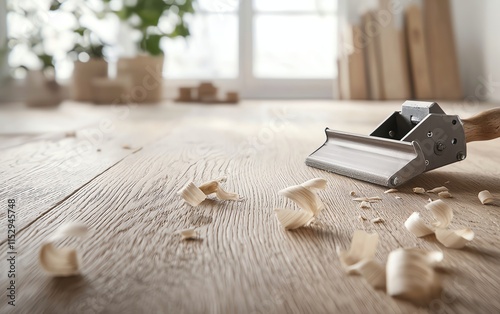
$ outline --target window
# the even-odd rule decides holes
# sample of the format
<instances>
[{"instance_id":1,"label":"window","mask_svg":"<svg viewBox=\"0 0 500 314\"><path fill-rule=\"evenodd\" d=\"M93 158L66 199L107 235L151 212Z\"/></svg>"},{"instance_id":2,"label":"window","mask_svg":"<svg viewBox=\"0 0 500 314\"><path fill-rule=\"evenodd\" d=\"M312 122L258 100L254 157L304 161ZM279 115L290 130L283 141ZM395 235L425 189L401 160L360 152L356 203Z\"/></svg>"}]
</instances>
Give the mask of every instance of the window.
<instances>
[{"instance_id":1,"label":"window","mask_svg":"<svg viewBox=\"0 0 500 314\"><path fill-rule=\"evenodd\" d=\"M166 86L171 89L166 94L172 97L175 87L195 84L201 80L212 80L223 89L238 89L244 98L332 98L337 74L336 64L337 42L337 0L197 0L196 15L189 17L191 35L190 39L178 38L164 40L163 47L166 56L165 61L164 74L167 79ZM61 58L57 74L66 79L71 71L71 64ZM24 28L13 14L8 20L8 30L13 34ZM13 67L20 60L28 60L29 52L20 50L11 55L10 62ZM50 18L51 24L59 24L55 16ZM109 31L111 27L96 27Z\"/></svg>"},{"instance_id":2,"label":"window","mask_svg":"<svg viewBox=\"0 0 500 314\"><path fill-rule=\"evenodd\" d=\"M191 38L187 41L183 39L168 40L164 47L166 55L165 75L172 87L178 84L193 84L198 79L213 79L218 86L238 89L245 98L290 98L297 97L320 98L331 98L337 75L336 61L337 45L337 0L198 0L198 10L191 22Z\"/></svg>"}]
</instances>

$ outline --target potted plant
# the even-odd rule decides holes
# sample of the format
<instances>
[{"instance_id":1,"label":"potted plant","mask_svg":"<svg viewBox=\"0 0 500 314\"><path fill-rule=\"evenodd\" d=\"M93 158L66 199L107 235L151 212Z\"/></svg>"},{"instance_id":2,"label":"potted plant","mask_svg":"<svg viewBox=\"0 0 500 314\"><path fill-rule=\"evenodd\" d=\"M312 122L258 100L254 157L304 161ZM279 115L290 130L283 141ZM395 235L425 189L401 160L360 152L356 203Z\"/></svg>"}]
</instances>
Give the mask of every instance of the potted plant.
<instances>
[{"instance_id":1,"label":"potted plant","mask_svg":"<svg viewBox=\"0 0 500 314\"><path fill-rule=\"evenodd\" d=\"M20 3L8 7L9 12L18 19L23 22L27 31L23 33L19 33L13 32L8 40L8 44L12 49L12 55L16 55L19 51L23 51L28 55L19 60L14 64L17 68L26 71L25 85L29 92L25 98L26 103L31 106L51 106L58 105L64 97L64 89L56 82L54 63L54 59L44 42L43 29L36 24L37 18L40 12L39 8Z\"/></svg>"},{"instance_id":2,"label":"potted plant","mask_svg":"<svg viewBox=\"0 0 500 314\"><path fill-rule=\"evenodd\" d=\"M50 7L50 11L54 12L58 11L68 13L72 15L74 19L74 27L68 30L73 33L73 47L66 53L73 58L74 66L71 83L71 99L79 101L93 101L93 81L97 78L106 78L108 75L108 64L104 58L104 41L93 31L82 23L83 18L98 18L104 16L104 10L98 11L89 5L88 1L82 0L67 1L59 0L53 0Z\"/></svg>"},{"instance_id":3,"label":"potted plant","mask_svg":"<svg viewBox=\"0 0 500 314\"><path fill-rule=\"evenodd\" d=\"M162 74L164 55L161 45L163 38L186 37L190 35L188 25L185 20L185 14L194 13L193 0L176 1L156 0L144 0L142 1L123 1L121 9L113 12L122 20L121 26L128 33L137 35L134 44L136 52L135 56L119 59L117 68L118 76L130 76L133 84L129 95L130 100L139 103L149 103L161 101L162 95ZM158 27L161 21L171 21L169 27Z\"/></svg>"}]
</instances>

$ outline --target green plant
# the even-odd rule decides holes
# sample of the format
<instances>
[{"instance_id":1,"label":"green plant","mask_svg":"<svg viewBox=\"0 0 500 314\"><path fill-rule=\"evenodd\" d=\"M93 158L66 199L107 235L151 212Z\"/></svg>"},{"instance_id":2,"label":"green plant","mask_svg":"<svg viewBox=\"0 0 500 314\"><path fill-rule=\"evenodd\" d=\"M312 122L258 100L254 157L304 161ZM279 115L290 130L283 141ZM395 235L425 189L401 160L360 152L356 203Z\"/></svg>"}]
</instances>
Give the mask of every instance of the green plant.
<instances>
[{"instance_id":1,"label":"green plant","mask_svg":"<svg viewBox=\"0 0 500 314\"><path fill-rule=\"evenodd\" d=\"M41 68L41 70L46 70L54 67L54 59L51 53L49 53L44 45L43 28L41 24L44 16L39 6L30 4L25 2L18 2L10 1L7 8L9 12L10 18L15 19L22 22L25 30L23 33L18 32L14 32L15 35L11 36L9 33L8 44L9 47L14 50L15 48L26 49L38 59L38 65L33 65L28 62L16 65L26 69Z\"/></svg>"},{"instance_id":2,"label":"green plant","mask_svg":"<svg viewBox=\"0 0 500 314\"><path fill-rule=\"evenodd\" d=\"M85 53L90 57L103 57L103 51L105 44L99 37L82 23L82 16L103 17L103 12L91 7L88 0L52 0L48 2L36 1L26 1L10 0L7 7L9 16L23 26L21 30L9 30L8 39L9 48L15 53L19 51L23 54L23 58L12 66L30 70L41 69L45 74L53 76L56 62L72 56L77 60L79 53ZM61 27L57 22L51 19L56 15L62 15L72 20L71 26Z\"/></svg>"},{"instance_id":3,"label":"green plant","mask_svg":"<svg viewBox=\"0 0 500 314\"><path fill-rule=\"evenodd\" d=\"M87 16L91 16L101 18L105 16L105 11L99 11L89 6L87 0L52 0L49 10L53 12L58 11L64 12L72 14L75 20L75 27L70 30L74 35L74 46L69 52L73 52L77 54L86 53L91 58L103 58L104 56L103 52L106 45L105 42L90 29L82 25L82 17Z\"/></svg>"},{"instance_id":4,"label":"green plant","mask_svg":"<svg viewBox=\"0 0 500 314\"><path fill-rule=\"evenodd\" d=\"M160 46L161 39L165 37L173 38L176 37L186 37L190 36L189 27L185 19L186 14L194 13L193 2L196 0L141 0L129 1L123 0L121 9L114 12L120 19L128 24L131 28L139 31L141 35L140 39L137 43L138 50L152 55L159 55L163 53ZM173 20L173 26L170 31L162 30L158 26L162 18ZM109 3L111 0L103 0Z\"/></svg>"}]
</instances>

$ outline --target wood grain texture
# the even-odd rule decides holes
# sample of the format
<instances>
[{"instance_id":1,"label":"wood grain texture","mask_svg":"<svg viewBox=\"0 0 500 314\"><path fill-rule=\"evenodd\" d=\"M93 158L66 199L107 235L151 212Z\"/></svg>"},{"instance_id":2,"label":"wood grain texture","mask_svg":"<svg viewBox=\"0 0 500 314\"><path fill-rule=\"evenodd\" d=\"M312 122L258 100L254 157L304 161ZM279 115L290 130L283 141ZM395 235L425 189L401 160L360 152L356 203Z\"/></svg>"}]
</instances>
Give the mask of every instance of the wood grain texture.
<instances>
[{"instance_id":1,"label":"wood grain texture","mask_svg":"<svg viewBox=\"0 0 500 314\"><path fill-rule=\"evenodd\" d=\"M497 245L499 238L500 211L496 207L480 205L476 192L487 189L496 196L500 194L500 178L497 165L500 160L498 140L469 146L468 160L423 175L394 194L383 194L384 188L304 166L304 158L324 141L324 127L328 126L351 132L368 133L391 112L400 108L398 103L378 104L376 111L373 105L361 102L343 103L295 102L243 104L236 107L214 106L192 106L163 137L124 159L88 183L18 234L18 310L23 313L43 312L58 313L331 313L432 313L436 307L450 313L499 312L500 302L497 298L500 250ZM441 250L445 252L444 293L428 307L417 307L407 302L388 297L384 292L373 290L362 278L345 274L336 255L336 248L347 248L354 229L379 232L381 240L376 259L384 263L389 252L400 247L418 247ZM477 232L474 241L464 250L447 250L432 237L417 239L403 227L403 223L414 210L423 212L428 196L411 193L413 186L430 188L446 183L455 198L444 200L456 210L452 227L467 226ZM37 263L37 253L41 244L63 221L78 220L90 225L91 235L78 245L83 261L82 276L69 278L51 278L43 273ZM328 188L319 195L327 206L315 226L288 232L280 227L273 213L275 207L291 207L295 206L277 195L278 190L314 177L324 177L330 182ZM223 202L208 200L194 208L184 203L175 193L188 181L202 182L222 175L227 176L226 188L246 197L242 202ZM384 199L370 210L361 210L349 195L352 190L361 196L380 196ZM182 241L175 231L192 226L199 226L200 240ZM358 221L360 213L370 218L381 217L387 222L379 224ZM470 108L441 105L449 113L465 114ZM157 121L158 113L152 110L143 117ZM19 210L28 203L18 196ZM7 304L2 302L0 312L8 312ZM6 269L6 260L1 259L1 269ZM67 239L63 244L76 244Z\"/></svg>"},{"instance_id":2,"label":"wood grain texture","mask_svg":"<svg viewBox=\"0 0 500 314\"><path fill-rule=\"evenodd\" d=\"M427 52L427 44L425 38L422 11L420 7L416 5L410 5L405 12L405 30L411 68L411 73L414 95L416 99L429 100L433 98L433 93L430 72L430 67Z\"/></svg>"},{"instance_id":3,"label":"wood grain texture","mask_svg":"<svg viewBox=\"0 0 500 314\"><path fill-rule=\"evenodd\" d=\"M433 87L434 97L439 100L460 100L463 96L460 75L451 15L451 6L449 0L424 0L423 5L425 31L430 61L431 77Z\"/></svg>"},{"instance_id":4,"label":"wood grain texture","mask_svg":"<svg viewBox=\"0 0 500 314\"><path fill-rule=\"evenodd\" d=\"M79 121L73 123L77 128L65 130L74 132L76 136L67 136L65 131L54 130L47 121L33 118L32 111L25 112L25 119L30 121L29 129L36 130L37 137L4 136L9 139L7 148L2 149L0 156L0 203L6 203L7 199L14 198L24 201L18 214L18 222L16 226L19 230L29 225L41 215L125 157L140 150L144 144L160 136L175 124L174 118L179 115L174 111L160 123L150 120L142 123L139 116L144 109L133 109L133 116L128 107L120 107L115 111L111 109L88 108L87 114ZM14 121L22 121L22 111L18 111L12 117L10 126L14 130L23 130L21 125ZM0 211L0 218L2 229L6 226L6 211ZM60 112L52 112L55 121L64 117ZM7 120L11 112L4 112L3 119ZM71 121L65 123L66 127L71 127ZM87 122L86 126L82 127L81 121ZM75 105L75 111L79 112L79 106ZM134 128L130 128L133 119ZM130 146L127 150L124 145Z\"/></svg>"},{"instance_id":5,"label":"wood grain texture","mask_svg":"<svg viewBox=\"0 0 500 314\"><path fill-rule=\"evenodd\" d=\"M472 117L466 119L462 119L462 123L463 122L466 139L467 142L480 141L484 141L494 139L500 137L500 107L499 107L476 114Z\"/></svg>"}]
</instances>

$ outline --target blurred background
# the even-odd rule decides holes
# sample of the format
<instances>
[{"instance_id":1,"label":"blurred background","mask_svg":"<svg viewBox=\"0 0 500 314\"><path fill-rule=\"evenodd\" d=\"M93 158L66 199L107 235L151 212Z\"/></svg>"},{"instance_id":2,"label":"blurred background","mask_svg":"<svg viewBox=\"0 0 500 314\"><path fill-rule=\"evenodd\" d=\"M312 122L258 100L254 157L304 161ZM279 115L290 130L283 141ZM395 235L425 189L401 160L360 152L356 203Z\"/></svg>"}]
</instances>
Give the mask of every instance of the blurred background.
<instances>
[{"instance_id":1,"label":"blurred background","mask_svg":"<svg viewBox=\"0 0 500 314\"><path fill-rule=\"evenodd\" d=\"M25 101L33 105L50 105L67 99L99 103L126 102L156 102L166 99L215 102L225 97L227 90L235 92L228 99L348 99L365 100L428 99L500 101L500 42L497 31L500 27L496 14L500 9L500 2L495 0L423 0L419 1L403 0L196 0L0 0L0 102ZM146 74L159 84L142 95L137 86L144 85ZM191 90L204 82L217 93L203 98L202 86L194 96Z\"/></svg>"}]
</instances>

